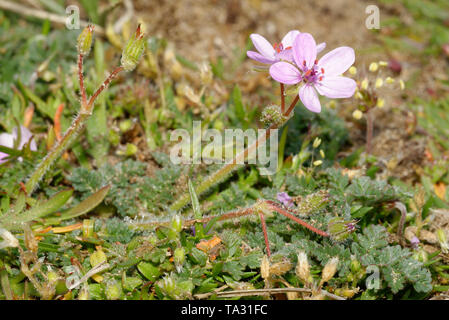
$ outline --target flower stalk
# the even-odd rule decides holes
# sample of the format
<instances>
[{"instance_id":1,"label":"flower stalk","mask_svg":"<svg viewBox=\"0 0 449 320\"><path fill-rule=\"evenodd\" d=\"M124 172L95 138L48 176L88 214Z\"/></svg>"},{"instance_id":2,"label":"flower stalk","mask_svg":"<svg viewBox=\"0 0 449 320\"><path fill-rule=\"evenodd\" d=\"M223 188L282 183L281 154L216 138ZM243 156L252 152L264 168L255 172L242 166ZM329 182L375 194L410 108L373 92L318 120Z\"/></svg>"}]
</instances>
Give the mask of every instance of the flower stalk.
<instances>
[{"instance_id":1,"label":"flower stalk","mask_svg":"<svg viewBox=\"0 0 449 320\"><path fill-rule=\"evenodd\" d=\"M194 189L196 193L199 196L208 190L213 186L222 181L230 174L239 167L239 163L242 163L248 156L257 151L259 147L269 139L273 130L277 129L282 126L285 122L281 124L274 123L269 128L265 130L265 134L261 135L254 143L237 155L231 163L225 165L210 175ZM189 193L185 193L176 201L171 205L170 210L175 211L180 210L189 203L190 199ZM295 106L299 99L297 95L290 105L287 111L283 114L286 119L289 119Z\"/></svg>"},{"instance_id":2,"label":"flower stalk","mask_svg":"<svg viewBox=\"0 0 449 320\"><path fill-rule=\"evenodd\" d=\"M95 92L88 101L84 84L83 65L83 58L89 54L92 45L93 31L93 26L86 27L79 36L77 45L78 53L78 73L81 101L80 112L73 121L71 125L60 140L56 142L49 152L39 164L28 180L25 185L25 190L29 196L36 188L39 182L54 162L61 157L65 150L67 150L80 134L88 119L92 114L95 102L98 97L118 75L122 70L130 71L135 68L143 52L145 44L141 30L139 25L134 36L129 42L125 48L122 54L121 66L115 68L112 72Z\"/></svg>"}]
</instances>

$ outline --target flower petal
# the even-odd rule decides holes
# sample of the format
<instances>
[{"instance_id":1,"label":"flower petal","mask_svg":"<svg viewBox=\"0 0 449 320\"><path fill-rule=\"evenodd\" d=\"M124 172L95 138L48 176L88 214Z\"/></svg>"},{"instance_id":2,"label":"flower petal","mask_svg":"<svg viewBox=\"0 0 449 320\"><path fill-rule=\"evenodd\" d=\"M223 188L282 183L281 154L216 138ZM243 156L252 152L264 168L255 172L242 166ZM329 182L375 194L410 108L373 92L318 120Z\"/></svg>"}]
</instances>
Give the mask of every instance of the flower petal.
<instances>
[{"instance_id":1,"label":"flower petal","mask_svg":"<svg viewBox=\"0 0 449 320\"><path fill-rule=\"evenodd\" d=\"M271 64L275 62L277 60L273 59L270 59L263 56L257 52L253 51L247 51L247 56L252 59L259 62L267 64Z\"/></svg>"},{"instance_id":2,"label":"flower petal","mask_svg":"<svg viewBox=\"0 0 449 320\"><path fill-rule=\"evenodd\" d=\"M349 47L339 47L329 52L322 57L318 63L319 66L325 70L325 75L335 76L343 74L355 61L355 54L353 49Z\"/></svg>"},{"instance_id":3,"label":"flower petal","mask_svg":"<svg viewBox=\"0 0 449 320\"><path fill-rule=\"evenodd\" d=\"M0 145L10 148L13 148L14 142L14 138L12 134L5 133L1 133L3 134L0 134ZM6 160L2 160L9 156L8 154L1 152L0 153L0 164L6 162Z\"/></svg>"},{"instance_id":4,"label":"flower petal","mask_svg":"<svg viewBox=\"0 0 449 320\"><path fill-rule=\"evenodd\" d=\"M317 53L319 53L323 51L326 47L326 43L324 42L317 45Z\"/></svg>"},{"instance_id":5,"label":"flower petal","mask_svg":"<svg viewBox=\"0 0 449 320\"><path fill-rule=\"evenodd\" d=\"M302 102L307 109L313 112L318 113L321 111L321 105L317 94L315 90L312 85L310 85L306 84L299 89L299 96Z\"/></svg>"},{"instance_id":6,"label":"flower petal","mask_svg":"<svg viewBox=\"0 0 449 320\"><path fill-rule=\"evenodd\" d=\"M21 150L25 144L27 144L33 136L32 132L30 130L23 126L20 126L21 132L21 140L19 144L18 149ZM37 149L35 141L33 139L30 144L30 148L32 151L36 151ZM17 127L13 129L13 133L12 134L14 138L15 139L19 138L18 137L17 131Z\"/></svg>"},{"instance_id":7,"label":"flower petal","mask_svg":"<svg viewBox=\"0 0 449 320\"><path fill-rule=\"evenodd\" d=\"M293 46L293 44L296 38L300 33L298 30L291 30L293 31L289 31L283 38L281 42L283 46L284 50L289 47Z\"/></svg>"},{"instance_id":8,"label":"flower petal","mask_svg":"<svg viewBox=\"0 0 449 320\"><path fill-rule=\"evenodd\" d=\"M0 145L10 148L12 148L14 144L14 138L13 134L3 133L1 134L0 135Z\"/></svg>"},{"instance_id":9,"label":"flower petal","mask_svg":"<svg viewBox=\"0 0 449 320\"><path fill-rule=\"evenodd\" d=\"M294 59L297 65L303 70L304 61L309 70L313 66L316 59L317 53L317 48L316 43L312 35L308 33L300 33L296 38L293 47L293 53Z\"/></svg>"},{"instance_id":10,"label":"flower petal","mask_svg":"<svg viewBox=\"0 0 449 320\"><path fill-rule=\"evenodd\" d=\"M269 59L274 59L275 55L275 50L271 44L262 36L258 34L251 34L250 37L255 47L259 52L260 54Z\"/></svg>"},{"instance_id":11,"label":"flower petal","mask_svg":"<svg viewBox=\"0 0 449 320\"><path fill-rule=\"evenodd\" d=\"M269 71L272 78L277 81L284 84L295 84L299 83L302 79L300 71L293 65L289 63L285 62L277 62L271 66Z\"/></svg>"},{"instance_id":12,"label":"flower petal","mask_svg":"<svg viewBox=\"0 0 449 320\"><path fill-rule=\"evenodd\" d=\"M320 94L325 96L329 98L348 98L353 96L355 92L356 88L356 82L352 79L347 77L339 76L325 76L322 81L315 85L315 87Z\"/></svg>"}]
</instances>

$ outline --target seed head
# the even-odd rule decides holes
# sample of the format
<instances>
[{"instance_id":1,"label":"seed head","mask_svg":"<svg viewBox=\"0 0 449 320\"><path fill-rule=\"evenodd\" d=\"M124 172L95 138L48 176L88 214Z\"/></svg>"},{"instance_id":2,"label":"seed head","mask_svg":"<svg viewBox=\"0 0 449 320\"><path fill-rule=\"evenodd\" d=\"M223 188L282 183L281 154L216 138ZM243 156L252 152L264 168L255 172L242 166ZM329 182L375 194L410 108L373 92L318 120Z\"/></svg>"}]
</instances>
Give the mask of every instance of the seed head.
<instances>
[{"instance_id":1,"label":"seed head","mask_svg":"<svg viewBox=\"0 0 449 320\"><path fill-rule=\"evenodd\" d=\"M268 126L274 124L278 126L282 125L286 121L289 119L283 115L280 107L276 105L271 105L266 107L263 111L261 115L261 122Z\"/></svg>"},{"instance_id":2,"label":"seed head","mask_svg":"<svg viewBox=\"0 0 449 320\"><path fill-rule=\"evenodd\" d=\"M268 257L265 254L262 259L261 264L260 271L261 269L261 275L263 279L268 279L270 275L270 265Z\"/></svg>"},{"instance_id":3,"label":"seed head","mask_svg":"<svg viewBox=\"0 0 449 320\"><path fill-rule=\"evenodd\" d=\"M309 283L311 279L310 272L310 265L309 265L307 256L305 252L301 251L298 255L298 263L296 267L295 272L299 279L301 279L305 284Z\"/></svg>"},{"instance_id":4,"label":"seed head","mask_svg":"<svg viewBox=\"0 0 449 320\"><path fill-rule=\"evenodd\" d=\"M327 282L333 278L337 270L338 262L339 264L339 259L338 257L334 257L327 262L322 272L322 279L321 281L322 283Z\"/></svg>"}]
</instances>

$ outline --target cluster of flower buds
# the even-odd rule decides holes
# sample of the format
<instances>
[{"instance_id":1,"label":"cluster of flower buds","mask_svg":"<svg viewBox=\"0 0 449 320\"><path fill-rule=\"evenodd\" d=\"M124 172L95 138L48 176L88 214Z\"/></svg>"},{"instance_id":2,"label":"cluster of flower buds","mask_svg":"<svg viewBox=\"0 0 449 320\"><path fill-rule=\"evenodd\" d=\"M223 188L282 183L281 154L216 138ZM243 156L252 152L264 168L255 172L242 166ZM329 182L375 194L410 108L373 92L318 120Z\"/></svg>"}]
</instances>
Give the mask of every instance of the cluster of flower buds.
<instances>
[{"instance_id":1,"label":"cluster of flower buds","mask_svg":"<svg viewBox=\"0 0 449 320\"><path fill-rule=\"evenodd\" d=\"M357 89L354 95L358 102L358 108L354 111L352 115L354 119L359 120L363 117L363 113L368 111L375 107L382 108L385 106L385 99L382 98L384 89L395 89L399 86L401 90L405 90L405 82L401 79L398 80L390 76L383 77L384 69L389 65L387 61L379 61L377 62L373 62L369 65L367 75L360 81L358 83ZM349 73L353 75L358 75L358 70L354 66L349 69Z\"/></svg>"},{"instance_id":2,"label":"cluster of flower buds","mask_svg":"<svg viewBox=\"0 0 449 320\"><path fill-rule=\"evenodd\" d=\"M272 125L281 126L290 118L286 117L282 112L281 108L277 105L270 105L266 107L265 107L261 115L260 121L266 125L267 127Z\"/></svg>"}]
</instances>

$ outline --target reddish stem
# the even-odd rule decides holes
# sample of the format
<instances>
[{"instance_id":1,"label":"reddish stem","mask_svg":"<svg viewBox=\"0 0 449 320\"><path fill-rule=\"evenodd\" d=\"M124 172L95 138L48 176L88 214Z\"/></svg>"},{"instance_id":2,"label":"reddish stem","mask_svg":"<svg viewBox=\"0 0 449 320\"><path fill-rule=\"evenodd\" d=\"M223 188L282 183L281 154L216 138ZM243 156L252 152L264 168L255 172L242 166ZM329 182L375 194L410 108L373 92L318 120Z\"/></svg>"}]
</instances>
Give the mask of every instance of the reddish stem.
<instances>
[{"instance_id":1,"label":"reddish stem","mask_svg":"<svg viewBox=\"0 0 449 320\"><path fill-rule=\"evenodd\" d=\"M88 109L92 107L94 102L96 99L109 84L123 69L122 65L121 67L117 67L108 77L103 83L92 96L89 101L87 105Z\"/></svg>"},{"instance_id":2,"label":"reddish stem","mask_svg":"<svg viewBox=\"0 0 449 320\"><path fill-rule=\"evenodd\" d=\"M265 243L268 257L272 256L271 255L270 247L269 243L267 230L266 223L264 218L264 214L261 212L259 212L260 219L262 224L262 228L263 230Z\"/></svg>"},{"instance_id":3,"label":"reddish stem","mask_svg":"<svg viewBox=\"0 0 449 320\"><path fill-rule=\"evenodd\" d=\"M296 222L315 233L320 235L324 237L329 237L329 234L321 230L314 227L302 220L289 213L285 210L277 206L274 202L270 201L266 201L268 202L270 208L275 211L282 215L283 215L292 220Z\"/></svg>"},{"instance_id":4,"label":"reddish stem","mask_svg":"<svg viewBox=\"0 0 449 320\"><path fill-rule=\"evenodd\" d=\"M297 95L290 105L289 108L284 114L286 116L290 115L290 114L295 107L297 102L298 102L299 99L299 95Z\"/></svg>"},{"instance_id":5,"label":"reddish stem","mask_svg":"<svg viewBox=\"0 0 449 320\"><path fill-rule=\"evenodd\" d=\"M86 93L84 85L83 68L83 55L81 54L79 54L78 63L78 68L79 82L80 90L82 101L82 105L85 106L86 106L87 102Z\"/></svg>"},{"instance_id":6,"label":"reddish stem","mask_svg":"<svg viewBox=\"0 0 449 320\"><path fill-rule=\"evenodd\" d=\"M280 83L281 97L281 112L284 113L285 107L285 101L284 88L284 84Z\"/></svg>"}]
</instances>

